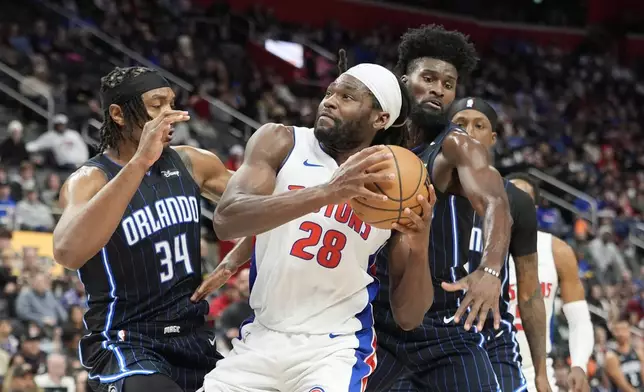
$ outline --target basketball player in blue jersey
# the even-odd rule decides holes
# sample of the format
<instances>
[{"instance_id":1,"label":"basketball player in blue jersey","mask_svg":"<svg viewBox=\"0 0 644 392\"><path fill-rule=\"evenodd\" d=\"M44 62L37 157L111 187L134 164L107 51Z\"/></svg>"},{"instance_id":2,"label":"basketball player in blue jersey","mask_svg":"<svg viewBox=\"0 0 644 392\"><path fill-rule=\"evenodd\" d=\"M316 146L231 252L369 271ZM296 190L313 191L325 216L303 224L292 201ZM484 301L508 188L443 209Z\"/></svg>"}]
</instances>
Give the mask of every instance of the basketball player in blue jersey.
<instances>
[{"instance_id":1,"label":"basketball player in blue jersey","mask_svg":"<svg viewBox=\"0 0 644 392\"><path fill-rule=\"evenodd\" d=\"M368 171L373 165L392 158L389 150L377 144L402 144L404 133L403 124L410 109L410 99L393 73L376 64L360 64L345 71L330 85L319 107L314 129L271 124L263 125L248 142L244 163L231 179L214 215L215 230L220 238L256 237L251 265L251 287L250 304L254 311L254 318L241 327L240 338L233 341L233 349L204 380L204 392L269 391L291 392L310 391L363 391L376 363L371 301L376 294L378 281L369 273L377 254L386 242L391 243L392 311L400 327L409 330L417 326L431 305L433 292L427 252L433 197L430 186L430 200L417 196L423 208L422 218L408 210L404 213L414 221L409 227L392 226L395 232L366 225L353 213L347 201L357 197L385 200L386 196L370 192L364 184L383 181L395 181L392 173Z\"/></svg>"},{"instance_id":2,"label":"basketball player in blue jersey","mask_svg":"<svg viewBox=\"0 0 644 392\"><path fill-rule=\"evenodd\" d=\"M604 366L609 385L610 392L639 392L644 390L644 353L634 345L632 337L631 326L629 322L631 316L626 312L621 314L615 321L611 323L611 331L616 341L610 344L611 348L606 354Z\"/></svg>"},{"instance_id":3,"label":"basketball player in blue jersey","mask_svg":"<svg viewBox=\"0 0 644 392\"><path fill-rule=\"evenodd\" d=\"M546 347L547 335L546 312L538 277L537 238L537 218L533 200L529 195L508 181L504 180L513 222L510 237L509 253L515 262L516 268L510 268L511 263L507 262L501 272L502 290L500 305L502 320L501 331L486 329L483 333L486 338L484 343L502 391L532 390L549 391L546 369ZM498 117L494 109L485 101L474 96L454 101L447 112L447 118L490 151L496 141L495 129ZM480 265L484 230L480 217L476 214L469 242L469 271L476 270ZM534 350L521 349L524 360L532 364L530 377L526 378L521 369L520 344L518 340L511 303L516 305L517 300L521 314L525 314L522 332ZM494 160L490 153L490 161ZM524 357L531 354L532 358Z\"/></svg>"},{"instance_id":4,"label":"basketball player in blue jersey","mask_svg":"<svg viewBox=\"0 0 644 392\"><path fill-rule=\"evenodd\" d=\"M148 390L159 392L195 391L202 383L205 375L221 357L214 348L215 336L204 327L208 306L207 301L191 302L189 298L201 282L200 231L200 194L214 200L222 193L231 175L217 157L209 152L186 146L169 148L173 124L190 119L187 112L173 110L175 95L167 81L151 68L116 68L101 80L101 96L105 118L101 133L100 152L69 177L60 191L60 201L64 211L54 231L54 255L57 262L67 268L77 270L88 294L89 309L85 315L86 326L90 333L80 341L80 361L89 371L90 384L95 391L115 391L136 392Z\"/></svg>"},{"instance_id":5,"label":"basketball player in blue jersey","mask_svg":"<svg viewBox=\"0 0 644 392\"><path fill-rule=\"evenodd\" d=\"M419 327L412 331L401 331L392 321L387 290L383 287L374 303L374 313L378 335L378 351L379 365L371 379L368 390L385 391L402 376L410 371L423 382L424 390L441 391L496 391L500 388L491 363L483 344L484 335L480 333L489 311L494 311L494 329L500 325L499 300L501 286L500 275L509 243L511 221L507 196L501 176L489 163L487 150L464 132L446 121L444 111L454 99L458 80L467 77L477 64L478 59L473 45L460 33L432 25L410 30L403 36L399 49L397 69L414 100L409 131L417 155L425 161L437 196L428 251L435 290L434 304ZM481 267L468 275L464 268L467 261L467 246L475 212L485 217L484 253ZM377 263L380 281L386 281L388 274L386 252L382 252ZM465 325L460 324L462 318L466 318ZM477 318L477 327L472 328Z\"/></svg>"}]
</instances>

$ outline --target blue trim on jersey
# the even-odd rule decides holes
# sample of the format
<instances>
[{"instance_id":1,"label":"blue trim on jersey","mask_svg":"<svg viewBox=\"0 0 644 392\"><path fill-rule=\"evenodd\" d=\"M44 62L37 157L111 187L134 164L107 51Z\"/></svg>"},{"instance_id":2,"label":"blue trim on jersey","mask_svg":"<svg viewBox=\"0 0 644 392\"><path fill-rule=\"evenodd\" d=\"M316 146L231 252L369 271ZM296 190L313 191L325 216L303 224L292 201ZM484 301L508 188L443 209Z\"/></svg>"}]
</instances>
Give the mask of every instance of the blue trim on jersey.
<instances>
[{"instance_id":1,"label":"blue trim on jersey","mask_svg":"<svg viewBox=\"0 0 644 392\"><path fill-rule=\"evenodd\" d=\"M457 224L458 226L455 201L455 196L451 195L449 196L450 212L452 233L453 245L453 264L450 270L450 274L452 279L452 283L456 281L455 268L459 267L458 266L459 260L459 246ZM457 306L460 306L460 298L457 298Z\"/></svg>"},{"instance_id":2,"label":"blue trim on jersey","mask_svg":"<svg viewBox=\"0 0 644 392\"><path fill-rule=\"evenodd\" d=\"M370 356L375 356L375 335L372 302L375 298L379 290L380 283L376 276L375 265L377 255L383 249L384 245L369 257L367 272L372 276L373 280L366 288L368 295L368 302L366 306L356 317L361 323L362 329L356 333L359 344L355 351L356 362L352 369L348 392L362 392L362 380L372 374L374 370L367 362Z\"/></svg>"},{"instance_id":3,"label":"blue trim on jersey","mask_svg":"<svg viewBox=\"0 0 644 392\"><path fill-rule=\"evenodd\" d=\"M115 305L118 299L116 295L116 287L113 275L109 263L107 252L105 246L101 250L101 257L109 283L110 289L109 293L112 300L108 306L108 313L106 318L104 331L101 333L105 338L101 345L104 349L108 349L116 356L120 372L113 375L92 375L90 370L89 378L93 380L97 379L102 383L111 383L119 380L125 377L133 375L148 375L158 372L150 370L128 370L124 357L119 347L113 344L108 344L110 338L108 333L112 325ZM79 346L79 358L84 368L82 357L80 354L80 344Z\"/></svg>"},{"instance_id":4,"label":"blue trim on jersey","mask_svg":"<svg viewBox=\"0 0 644 392\"><path fill-rule=\"evenodd\" d=\"M555 301L553 301L551 317L550 324L550 335L549 337L551 346L553 345L554 341L555 321L555 316L554 318L555 312ZM550 294L555 295L555 292Z\"/></svg>"},{"instance_id":5,"label":"blue trim on jersey","mask_svg":"<svg viewBox=\"0 0 644 392\"><path fill-rule=\"evenodd\" d=\"M253 243L252 251L250 260L249 277L249 298L256 280L257 276L256 254L255 243ZM242 329L244 326L253 322L255 318L254 313L252 316L242 322L239 327L239 337L242 338Z\"/></svg>"}]
</instances>

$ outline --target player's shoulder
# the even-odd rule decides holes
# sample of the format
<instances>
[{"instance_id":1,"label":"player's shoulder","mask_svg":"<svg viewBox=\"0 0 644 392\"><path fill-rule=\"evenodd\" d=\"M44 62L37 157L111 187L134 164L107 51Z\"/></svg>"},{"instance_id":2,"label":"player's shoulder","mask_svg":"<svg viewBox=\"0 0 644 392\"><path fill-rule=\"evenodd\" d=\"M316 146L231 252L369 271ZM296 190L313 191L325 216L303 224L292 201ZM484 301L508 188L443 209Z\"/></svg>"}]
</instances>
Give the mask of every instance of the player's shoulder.
<instances>
[{"instance_id":1,"label":"player's shoulder","mask_svg":"<svg viewBox=\"0 0 644 392\"><path fill-rule=\"evenodd\" d=\"M469 157L470 159L477 155L483 154L486 158L488 153L486 148L480 143L471 137L463 130L457 126L451 126L447 130L444 136L441 144L445 155L456 159Z\"/></svg>"},{"instance_id":2,"label":"player's shoulder","mask_svg":"<svg viewBox=\"0 0 644 392\"><path fill-rule=\"evenodd\" d=\"M91 195L97 193L108 183L109 179L108 174L100 167L88 165L83 165L75 171L66 179L61 188L61 194L63 198L66 195L73 195L80 192Z\"/></svg>"},{"instance_id":3,"label":"player's shoulder","mask_svg":"<svg viewBox=\"0 0 644 392\"><path fill-rule=\"evenodd\" d=\"M263 125L252 135L247 144L246 148L247 154L246 159L251 164L256 161L263 161L268 162L275 167L279 167L284 160L294 148L296 140L296 135L295 127L274 123L268 123Z\"/></svg>"},{"instance_id":4,"label":"player's shoulder","mask_svg":"<svg viewBox=\"0 0 644 392\"><path fill-rule=\"evenodd\" d=\"M555 257L555 260L567 260L569 259L574 260L575 256L574 250L568 243L561 239L555 236L550 234L551 245L552 247L552 252Z\"/></svg>"}]
</instances>

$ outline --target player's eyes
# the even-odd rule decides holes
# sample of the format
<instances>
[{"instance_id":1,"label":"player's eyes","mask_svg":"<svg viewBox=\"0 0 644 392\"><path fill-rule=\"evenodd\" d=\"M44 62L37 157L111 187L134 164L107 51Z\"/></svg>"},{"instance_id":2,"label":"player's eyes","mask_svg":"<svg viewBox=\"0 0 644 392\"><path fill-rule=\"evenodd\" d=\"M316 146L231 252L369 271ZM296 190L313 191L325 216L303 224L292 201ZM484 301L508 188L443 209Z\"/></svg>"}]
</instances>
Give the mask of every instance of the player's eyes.
<instances>
[{"instance_id":1,"label":"player's eyes","mask_svg":"<svg viewBox=\"0 0 644 392\"><path fill-rule=\"evenodd\" d=\"M428 76L424 76L426 77L423 77L423 79L426 83L430 83L433 82L433 78Z\"/></svg>"},{"instance_id":2,"label":"player's eyes","mask_svg":"<svg viewBox=\"0 0 644 392\"><path fill-rule=\"evenodd\" d=\"M353 97L347 94L343 94L343 99L349 100L353 100Z\"/></svg>"},{"instance_id":3,"label":"player's eyes","mask_svg":"<svg viewBox=\"0 0 644 392\"><path fill-rule=\"evenodd\" d=\"M325 93L325 97L329 97L331 94L331 92L330 91L326 91Z\"/></svg>"},{"instance_id":4,"label":"player's eyes","mask_svg":"<svg viewBox=\"0 0 644 392\"><path fill-rule=\"evenodd\" d=\"M453 85L450 83L446 83L445 86L446 89L451 90L453 89Z\"/></svg>"}]
</instances>

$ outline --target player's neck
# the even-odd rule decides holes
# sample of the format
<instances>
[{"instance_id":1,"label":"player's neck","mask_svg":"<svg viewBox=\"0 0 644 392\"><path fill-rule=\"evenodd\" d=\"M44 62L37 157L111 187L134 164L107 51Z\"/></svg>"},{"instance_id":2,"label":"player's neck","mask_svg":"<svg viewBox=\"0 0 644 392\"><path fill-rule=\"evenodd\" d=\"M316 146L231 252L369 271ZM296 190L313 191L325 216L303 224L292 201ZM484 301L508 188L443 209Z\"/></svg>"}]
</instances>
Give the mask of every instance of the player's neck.
<instances>
[{"instance_id":1,"label":"player's neck","mask_svg":"<svg viewBox=\"0 0 644 392\"><path fill-rule=\"evenodd\" d=\"M363 144L365 145L361 145L356 148L349 150L345 150L332 146L325 145L324 143L320 142L319 144L321 148L324 152L335 160L338 166L342 165L348 158L357 152L369 146L368 142Z\"/></svg>"},{"instance_id":2,"label":"player's neck","mask_svg":"<svg viewBox=\"0 0 644 392\"><path fill-rule=\"evenodd\" d=\"M134 156L138 147L129 143L126 144L124 143L120 145L119 144L118 149L112 148L108 148L105 152L109 157L111 159L117 163L121 164L123 166L129 162Z\"/></svg>"}]
</instances>

